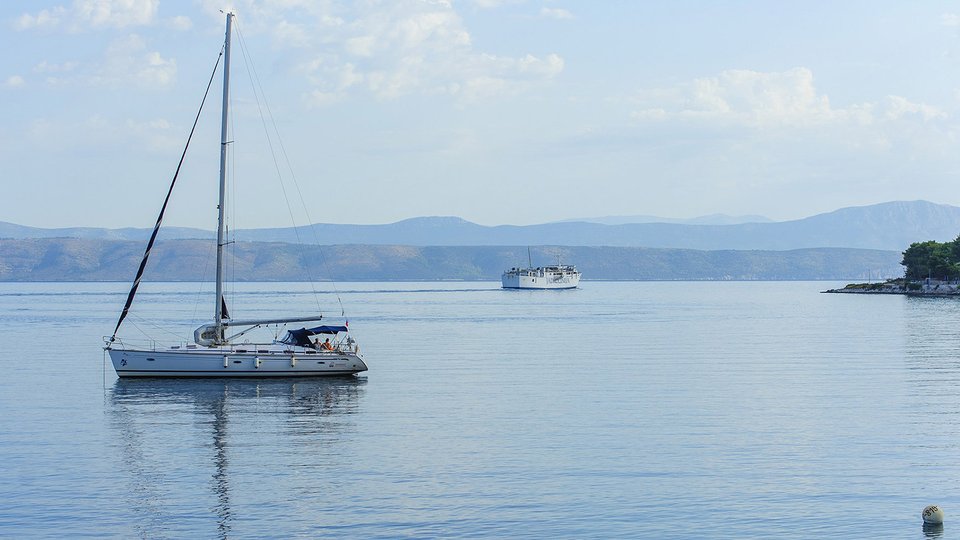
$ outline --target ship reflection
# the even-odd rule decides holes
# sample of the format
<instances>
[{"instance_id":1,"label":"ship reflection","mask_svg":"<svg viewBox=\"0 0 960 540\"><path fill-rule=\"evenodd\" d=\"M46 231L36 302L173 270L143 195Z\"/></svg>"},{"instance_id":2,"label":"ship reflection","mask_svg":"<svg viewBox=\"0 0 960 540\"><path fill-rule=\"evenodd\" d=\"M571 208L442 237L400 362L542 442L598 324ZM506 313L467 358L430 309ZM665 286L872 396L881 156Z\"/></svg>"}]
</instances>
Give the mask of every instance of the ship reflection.
<instances>
[{"instance_id":1,"label":"ship reflection","mask_svg":"<svg viewBox=\"0 0 960 540\"><path fill-rule=\"evenodd\" d=\"M178 506L184 504L174 486L183 479L174 469L193 470L195 475L209 463L213 465L212 475L208 470L200 475L210 480L210 493L215 499L216 534L216 538L232 537L232 524L235 517L231 509L230 450L238 444L236 439L230 440L230 421L261 424L275 437L279 433L293 447L298 443L336 442L338 433L351 428L350 415L357 412L367 378L345 377L316 379L223 380L211 379L184 380L164 379L118 379L108 392L110 424L118 438L121 468L129 475L134 525L142 537L179 537L184 532L176 529ZM183 463L195 459L202 463ZM243 437L252 437L248 431Z\"/></svg>"}]
</instances>

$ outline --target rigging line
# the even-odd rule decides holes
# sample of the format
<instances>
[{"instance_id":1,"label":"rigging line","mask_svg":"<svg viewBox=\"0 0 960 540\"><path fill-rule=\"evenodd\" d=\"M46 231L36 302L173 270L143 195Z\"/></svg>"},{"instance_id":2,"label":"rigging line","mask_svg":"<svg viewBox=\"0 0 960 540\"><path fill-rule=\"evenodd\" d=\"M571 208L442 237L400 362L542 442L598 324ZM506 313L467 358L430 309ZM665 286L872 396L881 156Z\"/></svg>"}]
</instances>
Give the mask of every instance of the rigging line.
<instances>
[{"instance_id":1,"label":"rigging line","mask_svg":"<svg viewBox=\"0 0 960 540\"><path fill-rule=\"evenodd\" d=\"M152 320L147 320L135 314L131 315L131 324L133 324L135 328L141 332L145 338L155 341L140 325L151 326L153 330L160 333L166 334L171 337L175 337L179 340L182 336L178 333L170 330L168 328L164 327Z\"/></svg>"},{"instance_id":2,"label":"rigging line","mask_svg":"<svg viewBox=\"0 0 960 540\"><path fill-rule=\"evenodd\" d=\"M276 157L276 152L274 148L273 141L266 126L260 100L256 87L251 80L251 85L253 88L253 93L266 137L266 140L273 160L274 166L281 188L291 221L294 225L293 229L299 243L302 243L299 232L299 228L296 225L297 222L293 212L287 192L286 187L283 182L283 177L278 163ZM252 70L249 57L242 34L237 24L237 33L243 54L244 62L247 68L248 77L251 77Z\"/></svg>"},{"instance_id":3,"label":"rigging line","mask_svg":"<svg viewBox=\"0 0 960 540\"><path fill-rule=\"evenodd\" d=\"M323 249L321 248L318 236L307 206L288 155L283 144L281 136L258 75L245 46L245 40L238 24L237 32L244 55L244 59L251 85L254 89L254 94L268 141L272 141L264 119L259 96L263 96L263 105L266 109L287 168L298 195L311 232L325 269L341 309L341 316L346 316L343 304L336 282L333 277ZM270 146L278 176L281 180L281 185L291 218L294 222L294 229L298 242L302 243L299 232L287 194L282 182L282 177L271 142ZM319 311L322 311L317 295L315 284L309 273L307 276Z\"/></svg>"},{"instance_id":4,"label":"rigging line","mask_svg":"<svg viewBox=\"0 0 960 540\"><path fill-rule=\"evenodd\" d=\"M147 263L152 248L155 242L168 204L170 199L180 171L185 159L186 153L192 139L219 65L224 53L225 44L218 56L192 127L163 204L160 211L153 231L149 240L132 286L113 333L110 339L110 344L115 341L117 333L131 306Z\"/></svg>"},{"instance_id":5,"label":"rigging line","mask_svg":"<svg viewBox=\"0 0 960 540\"><path fill-rule=\"evenodd\" d=\"M206 276L209 269L211 260L213 257L211 251L212 245L208 245L208 250L203 259L204 262L198 286L198 290L195 296L194 309L191 318L194 322L198 320L197 313L198 312L202 294L203 294L206 283Z\"/></svg>"}]
</instances>

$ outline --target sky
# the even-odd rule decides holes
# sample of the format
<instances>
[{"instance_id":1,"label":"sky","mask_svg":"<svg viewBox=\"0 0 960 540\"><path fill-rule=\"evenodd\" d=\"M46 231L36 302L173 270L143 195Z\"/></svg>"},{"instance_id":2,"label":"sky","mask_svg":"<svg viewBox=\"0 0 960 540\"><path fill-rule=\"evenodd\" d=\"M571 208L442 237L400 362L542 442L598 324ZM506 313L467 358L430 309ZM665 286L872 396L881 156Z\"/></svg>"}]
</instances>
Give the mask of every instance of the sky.
<instances>
[{"instance_id":1,"label":"sky","mask_svg":"<svg viewBox=\"0 0 960 540\"><path fill-rule=\"evenodd\" d=\"M77 0L0 2L0 104L1 221L39 227L150 227L154 223L224 39L224 8L237 13L233 49L229 215L234 228L284 227L309 222L375 224L422 216L456 216L485 225L541 223L579 217L641 215L686 218L710 214L761 215L776 220L798 219L844 207L916 199L960 206L960 5L955 2L850 1L780 2L493 0L352 1L260 0ZM219 145L219 78L188 153L164 222L169 225L215 229Z\"/></svg>"}]
</instances>

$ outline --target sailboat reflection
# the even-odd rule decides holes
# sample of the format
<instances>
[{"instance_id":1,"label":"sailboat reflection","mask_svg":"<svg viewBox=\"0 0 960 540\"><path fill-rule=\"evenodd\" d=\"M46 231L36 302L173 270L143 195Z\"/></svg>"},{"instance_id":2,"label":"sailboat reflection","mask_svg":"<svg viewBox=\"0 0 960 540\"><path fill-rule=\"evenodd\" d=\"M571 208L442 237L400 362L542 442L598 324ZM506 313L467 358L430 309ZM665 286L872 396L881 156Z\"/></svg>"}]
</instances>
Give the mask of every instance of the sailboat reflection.
<instances>
[{"instance_id":1,"label":"sailboat reflection","mask_svg":"<svg viewBox=\"0 0 960 540\"><path fill-rule=\"evenodd\" d=\"M234 451L235 464L231 468L231 450L242 447L246 456L260 446L264 458L282 466L284 449L337 446L345 432L352 429L351 415L357 413L366 382L366 378L347 377L315 379L208 379L186 380L158 379L118 379L108 393L110 424L118 436L119 464L129 475L134 526L141 537L202 536L231 537L234 513L231 507L231 476L257 477L258 471L247 467ZM193 517L201 513L200 522L216 519L216 534L208 529L214 524L184 523L182 509L212 495L213 506L193 506ZM210 509L213 513L203 516L204 509Z\"/></svg>"}]
</instances>

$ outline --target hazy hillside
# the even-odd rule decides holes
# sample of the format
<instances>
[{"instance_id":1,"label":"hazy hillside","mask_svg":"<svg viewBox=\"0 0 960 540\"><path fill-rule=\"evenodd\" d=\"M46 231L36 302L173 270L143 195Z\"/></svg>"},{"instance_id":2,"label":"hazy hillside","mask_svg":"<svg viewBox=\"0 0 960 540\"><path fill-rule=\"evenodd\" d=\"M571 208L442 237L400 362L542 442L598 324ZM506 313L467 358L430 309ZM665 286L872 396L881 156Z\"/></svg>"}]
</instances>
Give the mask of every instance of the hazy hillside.
<instances>
[{"instance_id":1,"label":"hazy hillside","mask_svg":"<svg viewBox=\"0 0 960 540\"><path fill-rule=\"evenodd\" d=\"M387 225L352 226L319 224L314 227L322 242L338 243L478 246L483 245L551 245L645 247L711 250L787 250L820 247L843 247L902 251L912 242L920 240L953 240L960 232L960 208L921 201L885 203L871 206L848 208L795 221L725 225L700 225L657 223L606 225L594 223L569 222L522 226L485 227L456 218L418 218ZM292 229L264 229L255 231L238 231L238 236L252 241L294 241Z\"/></svg>"},{"instance_id":2,"label":"hazy hillside","mask_svg":"<svg viewBox=\"0 0 960 540\"><path fill-rule=\"evenodd\" d=\"M733 216L722 214L711 214L692 218L668 218L646 215L610 216L579 218L561 220L558 222L585 222L609 225L617 225L637 223L668 223L694 225L729 225L747 223L768 223L774 221L763 216L755 215Z\"/></svg>"},{"instance_id":3,"label":"hazy hillside","mask_svg":"<svg viewBox=\"0 0 960 540\"><path fill-rule=\"evenodd\" d=\"M555 262L558 254L563 261L576 263L587 279L640 280L840 280L901 275L900 252L827 248L781 251L717 251L608 247L538 247L531 250L535 265ZM235 243L228 256L228 274L241 281L292 281L333 279L339 281L386 280L497 280L504 269L527 264L526 247L339 245L308 248L287 243ZM141 242L54 238L40 239L0 240L0 281L131 281L144 248ZM200 240L174 240L157 243L144 279L152 281L184 281L209 280L213 277L213 242Z\"/></svg>"},{"instance_id":4,"label":"hazy hillside","mask_svg":"<svg viewBox=\"0 0 960 540\"><path fill-rule=\"evenodd\" d=\"M323 244L351 244L437 246L510 246L545 245L642 247L708 250L787 250L821 247L843 247L903 251L913 242L926 240L949 241L960 235L960 208L921 201L884 203L870 206L847 208L794 221L721 225L664 223L634 223L615 225L579 222L562 222L524 226L503 225L492 227L483 226L454 217L434 217L416 218L385 225L358 225L314 224L317 239ZM141 240L149 237L148 229L38 229L0 223L0 238L41 238L64 237ZM235 230L237 241L275 242L298 242L293 228ZM162 230L161 239L213 238L212 232L193 229L171 228ZM301 230L301 237L310 238L315 236Z\"/></svg>"},{"instance_id":5,"label":"hazy hillside","mask_svg":"<svg viewBox=\"0 0 960 540\"><path fill-rule=\"evenodd\" d=\"M133 228L111 229L85 227L57 228L53 229L30 227L0 221L0 238L77 238L115 240L139 240L145 242L149 239L152 229L152 222L150 228ZM217 237L215 232L199 229L179 227L166 227L162 229L162 236L167 239L199 238L206 239Z\"/></svg>"}]
</instances>

